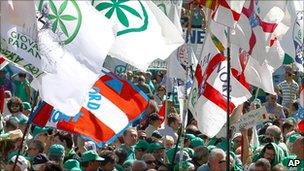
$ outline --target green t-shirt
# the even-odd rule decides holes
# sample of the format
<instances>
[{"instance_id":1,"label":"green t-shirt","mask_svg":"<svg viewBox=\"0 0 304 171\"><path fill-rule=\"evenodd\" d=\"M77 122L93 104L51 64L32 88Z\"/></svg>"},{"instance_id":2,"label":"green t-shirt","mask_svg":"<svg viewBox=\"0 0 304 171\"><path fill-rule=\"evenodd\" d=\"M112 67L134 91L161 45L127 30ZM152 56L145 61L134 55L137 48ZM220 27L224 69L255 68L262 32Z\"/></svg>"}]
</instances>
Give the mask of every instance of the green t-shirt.
<instances>
[{"instance_id":1,"label":"green t-shirt","mask_svg":"<svg viewBox=\"0 0 304 171\"><path fill-rule=\"evenodd\" d=\"M26 80L22 82L18 81L14 81L16 88L15 92L15 96L19 97L23 102L29 102L29 96L26 91L26 87L29 87L30 84L28 80Z\"/></svg>"},{"instance_id":2,"label":"green t-shirt","mask_svg":"<svg viewBox=\"0 0 304 171\"><path fill-rule=\"evenodd\" d=\"M128 147L124 144L122 144L119 148L127 152L127 159L125 160L136 160L134 149L133 145L131 148Z\"/></svg>"}]
</instances>

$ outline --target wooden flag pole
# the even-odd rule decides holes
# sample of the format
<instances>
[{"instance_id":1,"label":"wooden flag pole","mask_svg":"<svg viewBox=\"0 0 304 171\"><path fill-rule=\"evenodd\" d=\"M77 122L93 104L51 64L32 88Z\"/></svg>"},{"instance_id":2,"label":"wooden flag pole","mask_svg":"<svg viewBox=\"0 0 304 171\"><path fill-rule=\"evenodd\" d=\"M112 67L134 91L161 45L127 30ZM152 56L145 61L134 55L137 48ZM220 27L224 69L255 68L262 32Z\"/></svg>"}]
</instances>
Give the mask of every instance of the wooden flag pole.
<instances>
[{"instance_id":1,"label":"wooden flag pole","mask_svg":"<svg viewBox=\"0 0 304 171\"><path fill-rule=\"evenodd\" d=\"M11 170L15 171L16 165L21 152L23 148L23 144L25 139L26 136L27 138L28 131L31 125L29 122L28 122L24 131L20 146L19 147L16 158L14 162L13 169ZM32 104L31 113L30 115L32 115L35 107L37 103L39 92L37 91L38 92L34 93L34 99Z\"/></svg>"},{"instance_id":2,"label":"wooden flag pole","mask_svg":"<svg viewBox=\"0 0 304 171\"><path fill-rule=\"evenodd\" d=\"M226 170L231 170L229 169L230 167L230 116L229 118L230 114L230 93L231 89L230 78L230 71L231 67L230 62L230 35L231 31L229 27L228 26L228 30L227 43L228 43L227 52L227 85L228 89L227 94L227 127L226 133L227 143L227 154L226 159L227 157L226 164Z\"/></svg>"}]
</instances>

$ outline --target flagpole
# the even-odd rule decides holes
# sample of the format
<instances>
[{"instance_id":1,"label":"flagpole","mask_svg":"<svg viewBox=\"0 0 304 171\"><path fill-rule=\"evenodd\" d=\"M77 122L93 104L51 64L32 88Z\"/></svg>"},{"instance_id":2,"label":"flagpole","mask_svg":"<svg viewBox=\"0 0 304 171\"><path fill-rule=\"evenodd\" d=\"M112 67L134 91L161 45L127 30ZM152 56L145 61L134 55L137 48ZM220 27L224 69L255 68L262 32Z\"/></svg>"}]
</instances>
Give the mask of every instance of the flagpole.
<instances>
[{"instance_id":1,"label":"flagpole","mask_svg":"<svg viewBox=\"0 0 304 171\"><path fill-rule=\"evenodd\" d=\"M187 113L187 93L186 82L188 78L189 67L188 66L190 65L186 65L186 79L184 83L184 96L183 103L184 101L183 107L183 111L182 124L180 127L178 134L178 138L175 146L173 158L171 163L172 165L172 169L173 171L175 161L175 157L176 155L179 142L181 142L180 152L180 156L179 161L180 161L181 161L183 156L182 157L183 152L184 138L184 130L185 120ZM190 16L188 25L186 35L186 40L191 34L192 24L192 20L194 9L193 5L191 3L190 6ZM179 170L180 170L182 166L179 164ZM187 50L188 54L187 54L189 57L189 52Z\"/></svg>"},{"instance_id":2,"label":"flagpole","mask_svg":"<svg viewBox=\"0 0 304 171\"><path fill-rule=\"evenodd\" d=\"M26 136L27 138L28 131L31 125L30 123L29 125L29 120L28 122L25 129L23 133L23 137L22 138L21 143L18 150L15 161L14 162L13 169L11 170L15 171L16 165L21 152L23 148L23 144L25 139ZM30 117L32 115L35 107L37 103L39 93L38 91L34 93L34 97L32 105Z\"/></svg>"},{"instance_id":3,"label":"flagpole","mask_svg":"<svg viewBox=\"0 0 304 171\"><path fill-rule=\"evenodd\" d=\"M229 138L230 132L229 134L230 128L230 104L230 93L231 89L230 78L230 68L231 70L230 61L230 35L231 31L229 27L228 28L228 32L227 41L228 45L227 50L227 88L228 86L227 95L227 128L226 132L227 146L227 155L226 170L231 170L229 169L230 167L230 136Z\"/></svg>"}]
</instances>

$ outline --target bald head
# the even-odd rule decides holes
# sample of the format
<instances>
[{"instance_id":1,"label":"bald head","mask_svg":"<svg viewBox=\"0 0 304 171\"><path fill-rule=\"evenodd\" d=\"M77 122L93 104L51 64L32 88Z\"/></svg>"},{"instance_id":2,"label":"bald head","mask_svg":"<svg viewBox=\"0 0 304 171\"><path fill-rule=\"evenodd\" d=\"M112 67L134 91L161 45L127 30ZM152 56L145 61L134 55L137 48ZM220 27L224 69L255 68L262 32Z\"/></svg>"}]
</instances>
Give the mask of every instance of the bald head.
<instances>
[{"instance_id":1,"label":"bald head","mask_svg":"<svg viewBox=\"0 0 304 171\"><path fill-rule=\"evenodd\" d=\"M274 141L280 141L281 139L281 130L278 126L274 125L270 125L272 126L267 127L265 134L266 139L267 138L270 138Z\"/></svg>"},{"instance_id":2,"label":"bald head","mask_svg":"<svg viewBox=\"0 0 304 171\"><path fill-rule=\"evenodd\" d=\"M148 169L146 163L144 161L140 160L137 160L133 162L132 166L132 170L137 171L144 171Z\"/></svg>"}]
</instances>

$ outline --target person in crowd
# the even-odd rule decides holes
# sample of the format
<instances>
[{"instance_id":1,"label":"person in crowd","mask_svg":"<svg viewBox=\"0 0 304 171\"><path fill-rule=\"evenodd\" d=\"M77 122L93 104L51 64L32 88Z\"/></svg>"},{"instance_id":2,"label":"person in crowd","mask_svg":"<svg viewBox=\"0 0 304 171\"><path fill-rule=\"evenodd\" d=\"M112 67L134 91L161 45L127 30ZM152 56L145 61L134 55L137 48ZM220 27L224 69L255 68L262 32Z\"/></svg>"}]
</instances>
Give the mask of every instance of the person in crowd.
<instances>
[{"instance_id":1,"label":"person in crowd","mask_svg":"<svg viewBox=\"0 0 304 171\"><path fill-rule=\"evenodd\" d=\"M17 160L15 170L16 171L30 171L31 166L30 163L24 156L20 155L18 156L18 160L16 155L14 155L9 161L9 162L6 166L4 170L9 171L13 170L14 166L14 164L17 158Z\"/></svg>"},{"instance_id":2,"label":"person in crowd","mask_svg":"<svg viewBox=\"0 0 304 171\"><path fill-rule=\"evenodd\" d=\"M117 158L117 157L114 152L113 152L109 150L103 150L105 151L101 151L100 156L100 157L104 159L104 160L100 162L100 167L102 171L110 171L114 170L116 164Z\"/></svg>"},{"instance_id":3,"label":"person in crowd","mask_svg":"<svg viewBox=\"0 0 304 171\"><path fill-rule=\"evenodd\" d=\"M197 169L197 171L213 171L222 170L226 170L226 154L223 150L218 148L214 148L210 153L209 155L208 162L205 164L204 164Z\"/></svg>"},{"instance_id":4,"label":"person in crowd","mask_svg":"<svg viewBox=\"0 0 304 171\"><path fill-rule=\"evenodd\" d=\"M152 92L150 89L148 84L146 84L146 80L144 76L142 75L140 75L138 79L138 83L136 85L146 94L150 94L151 96Z\"/></svg>"},{"instance_id":5,"label":"person in crowd","mask_svg":"<svg viewBox=\"0 0 304 171\"><path fill-rule=\"evenodd\" d=\"M23 122L27 122L28 118L29 117L25 116L22 112L23 110L23 105L21 99L17 97L13 97L8 101L7 106L9 110L10 114L8 114L4 117L4 121L6 121L10 119L11 117L15 117L19 120L17 121Z\"/></svg>"},{"instance_id":6,"label":"person in crowd","mask_svg":"<svg viewBox=\"0 0 304 171\"><path fill-rule=\"evenodd\" d=\"M271 171L271 165L268 159L262 158L261 158L254 163L255 171Z\"/></svg>"},{"instance_id":7,"label":"person in crowd","mask_svg":"<svg viewBox=\"0 0 304 171\"><path fill-rule=\"evenodd\" d=\"M63 165L64 156L65 152L64 146L63 146L60 144L53 144L53 146L52 144L48 150L47 155L49 159L49 160L54 162L60 166L62 167Z\"/></svg>"},{"instance_id":8,"label":"person in crowd","mask_svg":"<svg viewBox=\"0 0 304 171\"><path fill-rule=\"evenodd\" d=\"M67 171L82 171L80 166L80 162L78 160L72 159L68 159L68 160L64 162L64 164L63 169Z\"/></svg>"},{"instance_id":9,"label":"person in crowd","mask_svg":"<svg viewBox=\"0 0 304 171\"><path fill-rule=\"evenodd\" d=\"M137 144L135 146L135 156L136 160L141 160L143 155L148 151L149 147L149 143L145 140L139 140Z\"/></svg>"},{"instance_id":10,"label":"person in crowd","mask_svg":"<svg viewBox=\"0 0 304 171\"><path fill-rule=\"evenodd\" d=\"M164 86L160 85L161 86L158 86L154 95L154 98L157 103L159 106L163 104L164 97L166 96L166 90Z\"/></svg>"},{"instance_id":11,"label":"person in crowd","mask_svg":"<svg viewBox=\"0 0 304 171\"><path fill-rule=\"evenodd\" d=\"M81 159L81 164L83 171L97 171L100 167L100 162L104 161L104 158L100 157L97 153L97 152L93 150L88 150L90 151L87 151L83 153L82 152Z\"/></svg>"},{"instance_id":12,"label":"person in crowd","mask_svg":"<svg viewBox=\"0 0 304 171\"><path fill-rule=\"evenodd\" d=\"M167 123L163 129L159 129L159 133L163 136L164 136L168 135L173 137L174 141L175 142L176 142L178 137L177 132L180 127L181 123L181 121L180 117L175 114L172 114L168 117L167 122Z\"/></svg>"},{"instance_id":13,"label":"person in crowd","mask_svg":"<svg viewBox=\"0 0 304 171\"><path fill-rule=\"evenodd\" d=\"M146 127L145 132L147 136L147 137L151 137L153 132L159 129L161 125L164 118L162 118L156 113L152 113L154 114L149 115L149 124L147 128Z\"/></svg>"},{"instance_id":14,"label":"person in crowd","mask_svg":"<svg viewBox=\"0 0 304 171\"><path fill-rule=\"evenodd\" d=\"M15 88L16 86L14 95L18 97L23 101L21 102L30 102L31 104L31 91L30 84L27 78L26 73L22 72L20 72L19 74L18 72L18 78L16 78L17 75L13 75L12 78L14 80Z\"/></svg>"},{"instance_id":15,"label":"person in crowd","mask_svg":"<svg viewBox=\"0 0 304 171\"><path fill-rule=\"evenodd\" d=\"M156 160L155 163L158 168L161 164L161 163L165 163L167 162L167 158L165 158L165 148L162 144L158 142L153 142L155 143L150 143L149 150L152 155L153 155Z\"/></svg>"},{"instance_id":16,"label":"person in crowd","mask_svg":"<svg viewBox=\"0 0 304 171\"><path fill-rule=\"evenodd\" d=\"M174 140L172 136L167 135L163 137L162 141L165 148L165 149L169 149L173 147L174 143Z\"/></svg>"},{"instance_id":17,"label":"person in crowd","mask_svg":"<svg viewBox=\"0 0 304 171\"><path fill-rule=\"evenodd\" d=\"M208 148L204 146L198 146L194 148L194 154L193 159L192 161L195 166L196 169L202 165L207 163L208 162L209 154Z\"/></svg>"},{"instance_id":18,"label":"person in crowd","mask_svg":"<svg viewBox=\"0 0 304 171\"><path fill-rule=\"evenodd\" d=\"M152 73L150 72L146 72L144 76L145 76L146 80L146 83L149 87L152 93L153 95L155 91L155 86L152 80Z\"/></svg>"},{"instance_id":19,"label":"person in crowd","mask_svg":"<svg viewBox=\"0 0 304 171\"><path fill-rule=\"evenodd\" d=\"M33 158L32 167L34 171L38 171L43 170L44 165L49 162L49 160L45 154L41 153L37 155Z\"/></svg>"},{"instance_id":20,"label":"person in crowd","mask_svg":"<svg viewBox=\"0 0 304 171\"><path fill-rule=\"evenodd\" d=\"M37 140L33 140L29 143L27 151L27 157L31 158L33 161L33 157L34 158L38 155L42 153L44 153L44 145L41 141Z\"/></svg>"},{"instance_id":21,"label":"person in crowd","mask_svg":"<svg viewBox=\"0 0 304 171\"><path fill-rule=\"evenodd\" d=\"M284 152L277 144L272 142L273 143L269 143L264 146L261 152L258 153L254 156L253 161L257 161L258 159L263 158L267 159L271 165L271 167L273 167L277 164L282 162L284 158L285 157Z\"/></svg>"},{"instance_id":22,"label":"person in crowd","mask_svg":"<svg viewBox=\"0 0 304 171\"><path fill-rule=\"evenodd\" d=\"M266 96L266 100L268 100L262 105L266 107L266 110L269 115L270 113L270 117L272 117L274 119L282 119L286 118L283 108L283 106L281 106L281 105L277 103L277 95L274 95L270 94Z\"/></svg>"},{"instance_id":23,"label":"person in crowd","mask_svg":"<svg viewBox=\"0 0 304 171\"><path fill-rule=\"evenodd\" d=\"M135 160L132 165L132 171L147 171L148 169L147 165L144 161L140 160Z\"/></svg>"},{"instance_id":24,"label":"person in crowd","mask_svg":"<svg viewBox=\"0 0 304 171\"><path fill-rule=\"evenodd\" d=\"M265 141L266 143L273 142L277 144L275 145L278 145L283 151L284 156L287 156L288 154L288 150L286 144L282 142L282 133L281 129L277 126L276 125L272 125L268 127L267 128L265 134Z\"/></svg>"},{"instance_id":25,"label":"person in crowd","mask_svg":"<svg viewBox=\"0 0 304 171\"><path fill-rule=\"evenodd\" d=\"M76 153L73 147L73 139L72 134L66 133L68 132L61 131L59 132L57 132L53 137L53 143L58 144L60 144L65 147L65 153L64 162L69 159L79 159L79 157Z\"/></svg>"},{"instance_id":26,"label":"person in crowd","mask_svg":"<svg viewBox=\"0 0 304 171\"><path fill-rule=\"evenodd\" d=\"M127 160L131 159L134 160L135 160L136 156L135 158L134 146L136 143L138 139L138 137L137 130L135 128L131 127L127 129L123 134L123 139L124 143L120 145L120 147L119 148L125 151L127 151Z\"/></svg>"},{"instance_id":27,"label":"person in crowd","mask_svg":"<svg viewBox=\"0 0 304 171\"><path fill-rule=\"evenodd\" d=\"M148 169L156 169L157 164L156 166L156 160L154 156L150 153L147 153L143 155L142 159L147 165Z\"/></svg>"},{"instance_id":28,"label":"person in crowd","mask_svg":"<svg viewBox=\"0 0 304 171\"><path fill-rule=\"evenodd\" d=\"M285 68L285 80L277 85L276 89L276 93L282 96L282 105L287 108L289 108L293 101L296 101L298 95L299 89L299 85L294 81L294 77L295 75L291 65L287 65Z\"/></svg>"},{"instance_id":29,"label":"person in crowd","mask_svg":"<svg viewBox=\"0 0 304 171\"><path fill-rule=\"evenodd\" d=\"M133 76L133 72L131 71L127 71L126 74L126 79L131 82L133 82L132 78Z\"/></svg>"}]
</instances>

